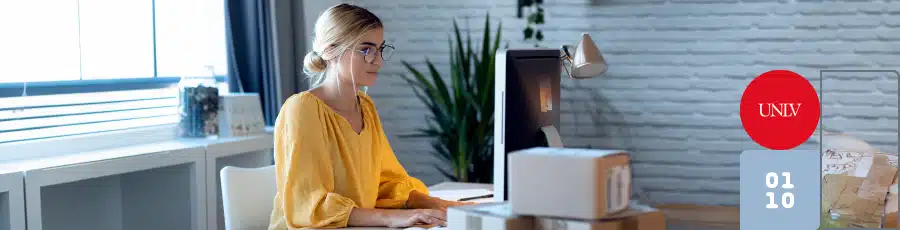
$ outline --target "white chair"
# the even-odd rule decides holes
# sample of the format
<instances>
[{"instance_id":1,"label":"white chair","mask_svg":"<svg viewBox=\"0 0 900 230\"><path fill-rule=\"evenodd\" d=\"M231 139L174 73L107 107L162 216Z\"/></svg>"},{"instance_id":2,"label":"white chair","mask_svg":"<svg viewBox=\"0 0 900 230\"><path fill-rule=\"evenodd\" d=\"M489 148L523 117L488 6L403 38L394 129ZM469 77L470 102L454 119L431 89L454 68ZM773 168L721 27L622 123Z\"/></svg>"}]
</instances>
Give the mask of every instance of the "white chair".
<instances>
[{"instance_id":1,"label":"white chair","mask_svg":"<svg viewBox=\"0 0 900 230\"><path fill-rule=\"evenodd\" d=\"M276 182L275 165L256 168L243 168L231 166L224 167L220 172L222 191L221 189L223 204L225 229L230 230L252 230L267 229L271 212L273 208L273 203L277 188Z\"/></svg>"}]
</instances>

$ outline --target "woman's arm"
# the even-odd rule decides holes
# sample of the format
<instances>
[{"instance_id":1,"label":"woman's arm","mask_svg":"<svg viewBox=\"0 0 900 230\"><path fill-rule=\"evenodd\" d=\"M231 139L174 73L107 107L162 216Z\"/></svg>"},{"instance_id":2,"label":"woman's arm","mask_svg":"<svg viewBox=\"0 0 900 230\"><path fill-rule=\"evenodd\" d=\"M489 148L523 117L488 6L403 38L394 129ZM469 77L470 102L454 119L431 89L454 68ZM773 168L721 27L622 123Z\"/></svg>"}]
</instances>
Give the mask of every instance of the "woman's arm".
<instances>
[{"instance_id":1,"label":"woman's arm","mask_svg":"<svg viewBox=\"0 0 900 230\"><path fill-rule=\"evenodd\" d=\"M463 205L474 204L473 202L460 202L443 200L439 198L430 196L426 194L413 190L409 195L407 202L407 207L411 208L424 209L432 209L446 211L447 208L455 206L459 206Z\"/></svg>"},{"instance_id":2,"label":"woman's arm","mask_svg":"<svg viewBox=\"0 0 900 230\"><path fill-rule=\"evenodd\" d=\"M379 227L384 226L396 228L401 227L408 227L419 224L424 224L442 226L446 226L446 212L428 209L380 209L354 208L350 214L348 225L362 227Z\"/></svg>"}]
</instances>

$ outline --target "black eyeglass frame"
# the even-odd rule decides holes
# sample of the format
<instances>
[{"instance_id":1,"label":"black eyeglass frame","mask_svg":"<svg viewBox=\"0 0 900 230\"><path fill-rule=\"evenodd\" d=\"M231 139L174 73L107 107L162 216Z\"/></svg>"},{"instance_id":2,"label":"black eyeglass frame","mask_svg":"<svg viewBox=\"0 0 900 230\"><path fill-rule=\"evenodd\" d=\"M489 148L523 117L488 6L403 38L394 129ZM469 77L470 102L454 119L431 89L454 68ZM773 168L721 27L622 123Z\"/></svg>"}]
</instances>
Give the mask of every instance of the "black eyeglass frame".
<instances>
[{"instance_id":1,"label":"black eyeglass frame","mask_svg":"<svg viewBox=\"0 0 900 230\"><path fill-rule=\"evenodd\" d=\"M378 48L376 52L382 54L380 55L383 61L388 61L392 55L393 51L395 48L394 46L386 44L384 44ZM368 53L370 49L366 49L364 50L359 50L357 51L364 55L364 60L368 63L372 63L376 60L374 59L375 55L372 56L372 60L366 60L369 59ZM384 56L385 53L383 51L386 47L391 49L392 51L388 56Z\"/></svg>"}]
</instances>

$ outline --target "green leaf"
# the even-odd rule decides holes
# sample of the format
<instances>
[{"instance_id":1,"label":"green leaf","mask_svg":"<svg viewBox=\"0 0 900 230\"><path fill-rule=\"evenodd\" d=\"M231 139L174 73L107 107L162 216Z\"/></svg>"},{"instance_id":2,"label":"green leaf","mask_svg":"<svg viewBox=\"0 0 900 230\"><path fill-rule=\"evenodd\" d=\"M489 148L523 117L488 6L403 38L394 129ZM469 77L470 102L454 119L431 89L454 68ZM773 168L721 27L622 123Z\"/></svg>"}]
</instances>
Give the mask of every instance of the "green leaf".
<instances>
[{"instance_id":1,"label":"green leaf","mask_svg":"<svg viewBox=\"0 0 900 230\"><path fill-rule=\"evenodd\" d=\"M464 47L462 43L463 41L461 37L460 32L458 25L454 19L454 30L456 38L457 43L456 50L457 60L458 62L456 67L459 67L463 77L467 78L469 77L468 66L469 62L466 53L464 53Z\"/></svg>"},{"instance_id":2,"label":"green leaf","mask_svg":"<svg viewBox=\"0 0 900 230\"><path fill-rule=\"evenodd\" d=\"M443 148L440 142L435 142L434 144L433 142L433 147L435 150L435 155L441 160L446 162L450 162L453 158L449 151L446 150L448 149Z\"/></svg>"},{"instance_id":3,"label":"green leaf","mask_svg":"<svg viewBox=\"0 0 900 230\"><path fill-rule=\"evenodd\" d=\"M480 116L482 110L479 103L478 102L472 92L467 91L463 91L462 94L465 100L468 104L470 106L475 109L476 116Z\"/></svg>"},{"instance_id":4,"label":"green leaf","mask_svg":"<svg viewBox=\"0 0 900 230\"><path fill-rule=\"evenodd\" d=\"M451 78L455 78L460 77L461 73L461 69L457 68L458 64L459 66L459 60L455 57L457 57L456 53L454 51L453 43L450 35L448 33L448 42L450 54L450 59L451 67L450 65L451 74Z\"/></svg>"},{"instance_id":5,"label":"green leaf","mask_svg":"<svg viewBox=\"0 0 900 230\"><path fill-rule=\"evenodd\" d=\"M502 26L502 22L500 22L499 24L498 22L498 27L494 41L493 51L491 53L492 57L494 55L496 55L496 51L499 49L499 45L501 37Z\"/></svg>"},{"instance_id":6,"label":"green leaf","mask_svg":"<svg viewBox=\"0 0 900 230\"><path fill-rule=\"evenodd\" d=\"M434 101L435 97L433 96L428 97L424 96L422 91L426 91L424 93L428 94L428 90L426 85L426 83L414 81L413 79L406 77L405 79L408 83L414 87L413 92L429 109L433 109L437 108L436 102ZM443 113L437 113L433 114L442 118L447 114ZM424 80L424 77L420 78Z\"/></svg>"},{"instance_id":7,"label":"green leaf","mask_svg":"<svg viewBox=\"0 0 900 230\"><path fill-rule=\"evenodd\" d=\"M541 30L538 30L535 36L535 37L538 41L542 41L544 37L544 36Z\"/></svg>"},{"instance_id":8,"label":"green leaf","mask_svg":"<svg viewBox=\"0 0 900 230\"><path fill-rule=\"evenodd\" d=\"M524 34L524 39L526 40L531 39L534 33L534 29L529 26L530 27L526 27L523 32Z\"/></svg>"},{"instance_id":9,"label":"green leaf","mask_svg":"<svg viewBox=\"0 0 900 230\"><path fill-rule=\"evenodd\" d=\"M438 101L444 106L449 106L453 103L450 99L445 82L440 75L436 68L430 60L426 59L427 65L432 77L432 80L435 84L435 88L438 90L437 95L431 95L437 97Z\"/></svg>"},{"instance_id":10,"label":"green leaf","mask_svg":"<svg viewBox=\"0 0 900 230\"><path fill-rule=\"evenodd\" d=\"M467 35L466 48L466 53L467 59L466 63L467 67L470 65L471 59L474 56L472 47L471 32L470 26L469 28L468 18L467 20L467 27L470 29L465 30ZM468 75L467 77L463 79L467 90L471 90L469 87L470 78ZM470 69L466 69L467 73Z\"/></svg>"},{"instance_id":11,"label":"green leaf","mask_svg":"<svg viewBox=\"0 0 900 230\"><path fill-rule=\"evenodd\" d=\"M413 75L416 79L418 83L422 84L426 89L426 92L434 90L434 88L429 81L425 79L424 75L413 67L408 63L404 61L402 63Z\"/></svg>"},{"instance_id":12,"label":"green leaf","mask_svg":"<svg viewBox=\"0 0 900 230\"><path fill-rule=\"evenodd\" d=\"M484 32L482 38L482 50L481 59L478 61L479 63L485 60L487 60L486 58L493 54L489 51L491 51L490 42L490 17L489 13L487 13L485 19L484 28Z\"/></svg>"},{"instance_id":13,"label":"green leaf","mask_svg":"<svg viewBox=\"0 0 900 230\"><path fill-rule=\"evenodd\" d=\"M537 10L539 11L535 13L534 23L539 25L545 23L544 19L544 15L542 7Z\"/></svg>"}]
</instances>

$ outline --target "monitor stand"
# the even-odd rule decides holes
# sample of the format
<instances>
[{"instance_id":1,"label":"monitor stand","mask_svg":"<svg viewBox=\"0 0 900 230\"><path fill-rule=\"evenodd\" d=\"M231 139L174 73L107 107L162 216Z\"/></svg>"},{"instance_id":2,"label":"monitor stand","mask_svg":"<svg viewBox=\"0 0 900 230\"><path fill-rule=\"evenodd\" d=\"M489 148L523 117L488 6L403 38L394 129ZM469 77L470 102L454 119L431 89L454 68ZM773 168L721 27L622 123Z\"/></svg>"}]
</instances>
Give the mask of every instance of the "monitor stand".
<instances>
[{"instance_id":1,"label":"monitor stand","mask_svg":"<svg viewBox=\"0 0 900 230\"><path fill-rule=\"evenodd\" d=\"M544 135L538 135L545 137L541 146L544 146L552 148L563 148L563 144L561 140L561 135L560 137L558 130L554 126L551 125L547 126L541 127L541 133Z\"/></svg>"}]
</instances>

